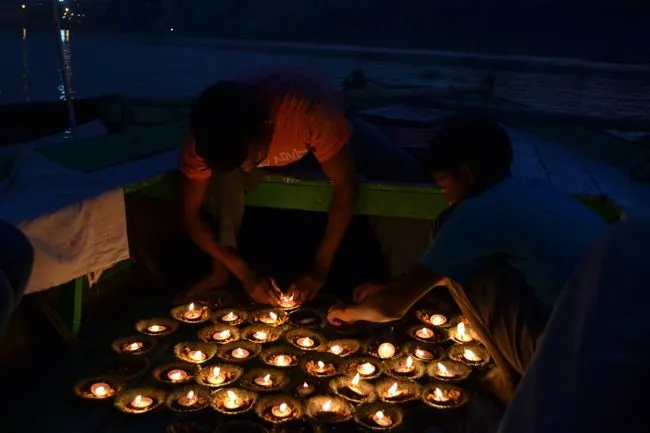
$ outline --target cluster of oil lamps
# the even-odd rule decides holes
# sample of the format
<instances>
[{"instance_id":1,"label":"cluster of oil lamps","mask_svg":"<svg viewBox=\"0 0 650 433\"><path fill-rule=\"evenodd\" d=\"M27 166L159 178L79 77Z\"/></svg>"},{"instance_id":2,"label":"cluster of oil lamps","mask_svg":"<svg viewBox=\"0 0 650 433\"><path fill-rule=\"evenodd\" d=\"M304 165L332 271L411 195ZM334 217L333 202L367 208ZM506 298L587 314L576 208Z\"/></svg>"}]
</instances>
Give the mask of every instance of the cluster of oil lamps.
<instances>
[{"instance_id":1,"label":"cluster of oil lamps","mask_svg":"<svg viewBox=\"0 0 650 433\"><path fill-rule=\"evenodd\" d=\"M214 323L197 331L199 341L184 341L173 346L177 361L156 367L152 374L159 383L182 387L169 392L153 388L127 389L124 380L114 375L88 378L75 386L76 395L89 400L114 399L116 408L127 413L142 414L163 406L177 412L192 412L210 407L223 414L237 415L253 409L262 420L275 424L304 418L320 423L337 423L354 419L360 424L373 430L389 430L401 424L403 415L398 405L417 400L437 409L457 408L467 402L468 394L455 383L468 379L473 369L489 362L489 354L476 338L468 322L462 318L451 319L439 312L417 311L421 324L406 330L411 340L400 346L394 341L373 341L364 348L358 340L348 338L328 341L315 329L307 325L323 321L319 312L307 309L295 310L298 306L291 298L283 294L281 308L257 310L252 312L236 309L210 311L206 304L196 302L172 308L172 317L141 320L136 325L139 335L119 339L113 342L113 349L123 357L134 359L153 350L159 339L175 332L181 323L200 324L212 319ZM289 370L299 365L305 378L294 384ZM258 357L266 367L245 370L241 363L253 362ZM435 381L424 386L419 381L424 377ZM247 321L251 324L241 330L238 326ZM281 336L286 342L267 346L278 341ZM440 344L452 341L447 350ZM290 318L293 313L299 320ZM269 392L277 393L258 397Z\"/></svg>"}]
</instances>

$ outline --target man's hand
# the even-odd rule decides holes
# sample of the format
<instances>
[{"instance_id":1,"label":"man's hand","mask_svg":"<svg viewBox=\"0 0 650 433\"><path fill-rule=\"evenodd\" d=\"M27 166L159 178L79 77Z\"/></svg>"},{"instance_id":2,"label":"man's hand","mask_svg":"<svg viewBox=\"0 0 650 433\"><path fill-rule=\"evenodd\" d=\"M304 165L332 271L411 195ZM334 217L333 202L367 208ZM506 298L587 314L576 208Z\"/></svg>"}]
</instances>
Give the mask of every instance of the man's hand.
<instances>
[{"instance_id":1,"label":"man's hand","mask_svg":"<svg viewBox=\"0 0 650 433\"><path fill-rule=\"evenodd\" d=\"M244 289L251 299L256 303L275 306L279 305L280 301L278 293L275 291L270 278L261 277L256 272L249 270L241 280Z\"/></svg>"},{"instance_id":2,"label":"man's hand","mask_svg":"<svg viewBox=\"0 0 650 433\"><path fill-rule=\"evenodd\" d=\"M358 286L354 289L353 296L353 301L356 303L362 303L368 298L381 291L387 288L388 286L384 284L370 283L365 283Z\"/></svg>"},{"instance_id":3,"label":"man's hand","mask_svg":"<svg viewBox=\"0 0 650 433\"><path fill-rule=\"evenodd\" d=\"M312 300L315 298L318 292L324 286L328 274L328 270L323 268L315 267L309 272L301 275L289 286L288 293L289 296L293 296L293 300L298 304L303 304Z\"/></svg>"},{"instance_id":4,"label":"man's hand","mask_svg":"<svg viewBox=\"0 0 650 433\"><path fill-rule=\"evenodd\" d=\"M333 326L339 326L344 323L351 324L360 321L365 321L375 323L384 323L393 321L399 319L396 317L392 317L380 311L375 307L369 304L360 304L347 306L340 304L335 304L328 312L327 319Z\"/></svg>"}]
</instances>

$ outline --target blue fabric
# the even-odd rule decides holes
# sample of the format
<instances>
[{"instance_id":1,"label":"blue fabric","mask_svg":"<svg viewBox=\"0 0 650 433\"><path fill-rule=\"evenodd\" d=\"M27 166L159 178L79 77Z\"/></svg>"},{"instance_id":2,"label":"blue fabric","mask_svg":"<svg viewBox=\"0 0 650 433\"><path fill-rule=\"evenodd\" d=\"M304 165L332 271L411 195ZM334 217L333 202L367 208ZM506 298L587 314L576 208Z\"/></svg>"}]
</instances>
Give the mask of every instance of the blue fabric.
<instances>
[{"instance_id":1,"label":"blue fabric","mask_svg":"<svg viewBox=\"0 0 650 433\"><path fill-rule=\"evenodd\" d=\"M0 337L3 335L6 324L13 310L21 299L31 273L34 257L33 249L28 239L15 227L5 222L0 221Z\"/></svg>"},{"instance_id":2,"label":"blue fabric","mask_svg":"<svg viewBox=\"0 0 650 433\"><path fill-rule=\"evenodd\" d=\"M650 219L632 221L625 221L612 227L599 244L592 250L566 286L548 323L533 360L520 383L501 423L499 433L590 433L603 432L648 433L650 428L646 397L650 385L650 315L647 308L650 303L650 263L647 250L650 243Z\"/></svg>"},{"instance_id":3,"label":"blue fabric","mask_svg":"<svg viewBox=\"0 0 650 433\"><path fill-rule=\"evenodd\" d=\"M606 224L597 214L585 206L542 182L516 178L507 178L479 195L469 198L458 204L438 233L421 260L421 264L434 272L464 284L471 273L481 268L492 256L502 255L513 268L521 273L545 313L549 314L564 285L571 275L575 267L606 230Z\"/></svg>"}]
</instances>

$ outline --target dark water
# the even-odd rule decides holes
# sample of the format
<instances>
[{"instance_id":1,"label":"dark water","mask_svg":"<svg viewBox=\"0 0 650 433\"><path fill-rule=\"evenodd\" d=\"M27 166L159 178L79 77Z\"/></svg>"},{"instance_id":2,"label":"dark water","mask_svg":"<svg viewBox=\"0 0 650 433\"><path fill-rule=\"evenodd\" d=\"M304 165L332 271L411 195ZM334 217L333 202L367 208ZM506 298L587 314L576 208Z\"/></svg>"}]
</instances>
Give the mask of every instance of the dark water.
<instances>
[{"instance_id":1,"label":"dark water","mask_svg":"<svg viewBox=\"0 0 650 433\"><path fill-rule=\"evenodd\" d=\"M545 109L607 115L650 114L650 74L606 72L585 68L580 72L537 72L530 68L525 71L445 65L433 60L431 65L411 65L395 62L384 62L349 58L317 57L312 54L280 54L219 49L202 40L178 41L161 39L157 41L138 37L65 31L58 35L51 31L33 31L18 28L0 30L0 50L3 59L0 71L0 104L29 100L54 100L63 98L63 87L59 73L56 37L62 38L66 47L66 56L71 65L73 90L79 98L118 90L137 97L181 97L194 95L215 80L231 77L258 68L293 65L313 69L337 84L354 68L362 68L373 79L391 83L417 83L442 86L480 83L487 73L497 77L496 94L514 101Z\"/></svg>"}]
</instances>

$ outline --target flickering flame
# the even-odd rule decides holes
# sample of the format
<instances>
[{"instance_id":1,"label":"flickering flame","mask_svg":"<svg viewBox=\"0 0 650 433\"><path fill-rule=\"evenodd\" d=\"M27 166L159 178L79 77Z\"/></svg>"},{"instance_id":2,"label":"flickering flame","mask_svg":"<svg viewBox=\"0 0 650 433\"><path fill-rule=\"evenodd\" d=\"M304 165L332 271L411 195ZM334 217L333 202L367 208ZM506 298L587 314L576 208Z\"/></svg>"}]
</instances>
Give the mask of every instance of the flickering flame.
<instances>
[{"instance_id":1,"label":"flickering flame","mask_svg":"<svg viewBox=\"0 0 650 433\"><path fill-rule=\"evenodd\" d=\"M467 332L465 324L462 322L458 323L458 324L456 328L456 332L457 338L458 340L467 342L472 340L472 337Z\"/></svg>"},{"instance_id":2,"label":"flickering flame","mask_svg":"<svg viewBox=\"0 0 650 433\"><path fill-rule=\"evenodd\" d=\"M439 371L439 375L444 376L450 376L449 371L444 364L438 362L437 367Z\"/></svg>"},{"instance_id":3,"label":"flickering flame","mask_svg":"<svg viewBox=\"0 0 650 433\"><path fill-rule=\"evenodd\" d=\"M308 337L305 337L297 339L297 344L303 347L312 347L314 344L314 340Z\"/></svg>"},{"instance_id":4,"label":"flickering flame","mask_svg":"<svg viewBox=\"0 0 650 433\"><path fill-rule=\"evenodd\" d=\"M134 351L138 350L141 346L141 343L137 342L130 343L132 344L127 345L126 349L129 351Z\"/></svg>"},{"instance_id":5,"label":"flickering flame","mask_svg":"<svg viewBox=\"0 0 650 433\"><path fill-rule=\"evenodd\" d=\"M136 406L142 403L142 397L141 395L137 395L134 399L132 403Z\"/></svg>"},{"instance_id":6,"label":"flickering flame","mask_svg":"<svg viewBox=\"0 0 650 433\"><path fill-rule=\"evenodd\" d=\"M480 356L478 356L475 352L470 349L464 349L463 356L466 360L477 362L482 360Z\"/></svg>"},{"instance_id":7,"label":"flickering flame","mask_svg":"<svg viewBox=\"0 0 650 433\"><path fill-rule=\"evenodd\" d=\"M149 326L148 330L151 332L156 333L158 333L164 330L165 328L166 327L159 325L156 324Z\"/></svg>"},{"instance_id":8,"label":"flickering flame","mask_svg":"<svg viewBox=\"0 0 650 433\"><path fill-rule=\"evenodd\" d=\"M380 358L385 359L390 358L394 355L396 350L394 345L390 343L386 342L387 343L382 343L378 348L378 349L377 353Z\"/></svg>"},{"instance_id":9,"label":"flickering flame","mask_svg":"<svg viewBox=\"0 0 650 433\"><path fill-rule=\"evenodd\" d=\"M224 340L230 337L231 335L231 334L230 330L223 330L225 331L218 332L216 335L216 339L220 340Z\"/></svg>"},{"instance_id":10,"label":"flickering flame","mask_svg":"<svg viewBox=\"0 0 650 433\"><path fill-rule=\"evenodd\" d=\"M435 314L431 316L430 321L434 326L440 326L444 324L447 320L445 316L439 314Z\"/></svg>"},{"instance_id":11,"label":"flickering flame","mask_svg":"<svg viewBox=\"0 0 650 433\"><path fill-rule=\"evenodd\" d=\"M237 400L238 397L237 396L233 391L229 390L226 391L227 395L227 399L233 401Z\"/></svg>"},{"instance_id":12,"label":"flickering flame","mask_svg":"<svg viewBox=\"0 0 650 433\"><path fill-rule=\"evenodd\" d=\"M272 383L270 374L266 374L261 380L262 383L265 384L270 384Z\"/></svg>"},{"instance_id":13,"label":"flickering flame","mask_svg":"<svg viewBox=\"0 0 650 433\"><path fill-rule=\"evenodd\" d=\"M255 338L258 340L265 340L269 337L268 336L267 332L263 331L256 331L253 336Z\"/></svg>"},{"instance_id":14,"label":"flickering flame","mask_svg":"<svg viewBox=\"0 0 650 433\"><path fill-rule=\"evenodd\" d=\"M398 393L398 385L395 381L387 391L387 394L390 396L396 396Z\"/></svg>"},{"instance_id":15,"label":"flickering flame","mask_svg":"<svg viewBox=\"0 0 650 433\"><path fill-rule=\"evenodd\" d=\"M323 369L325 368L325 364L321 361L319 361L318 360L317 365L319 369Z\"/></svg>"},{"instance_id":16,"label":"flickering flame","mask_svg":"<svg viewBox=\"0 0 650 433\"><path fill-rule=\"evenodd\" d=\"M211 373L212 376L216 377L220 375L220 367L213 367Z\"/></svg>"},{"instance_id":17,"label":"flickering flame","mask_svg":"<svg viewBox=\"0 0 650 433\"><path fill-rule=\"evenodd\" d=\"M200 361L204 360L207 356L202 351L198 350L194 351L189 352L188 357L193 360L196 361Z\"/></svg>"},{"instance_id":18,"label":"flickering flame","mask_svg":"<svg viewBox=\"0 0 650 433\"><path fill-rule=\"evenodd\" d=\"M195 394L194 391L190 390L187 394L186 398L189 400L192 400L193 399Z\"/></svg>"},{"instance_id":19,"label":"flickering flame","mask_svg":"<svg viewBox=\"0 0 650 433\"><path fill-rule=\"evenodd\" d=\"M232 355L233 357L238 358L244 358L248 356L248 351L242 348L237 348L233 350Z\"/></svg>"},{"instance_id":20,"label":"flickering flame","mask_svg":"<svg viewBox=\"0 0 650 433\"><path fill-rule=\"evenodd\" d=\"M378 411L375 413L375 417L379 420L383 419L384 417L384 413L382 411Z\"/></svg>"},{"instance_id":21,"label":"flickering flame","mask_svg":"<svg viewBox=\"0 0 650 433\"><path fill-rule=\"evenodd\" d=\"M230 312L223 316L222 319L224 321L230 322L238 319L238 317L234 312L230 311Z\"/></svg>"},{"instance_id":22,"label":"flickering flame","mask_svg":"<svg viewBox=\"0 0 650 433\"><path fill-rule=\"evenodd\" d=\"M322 406L322 410L326 412L327 412L331 411L332 407L332 402L331 400L327 400Z\"/></svg>"},{"instance_id":23,"label":"flickering flame","mask_svg":"<svg viewBox=\"0 0 650 433\"><path fill-rule=\"evenodd\" d=\"M338 355L343 352L343 348L339 345L335 345L331 347L329 351L334 354L337 355Z\"/></svg>"},{"instance_id":24,"label":"flickering flame","mask_svg":"<svg viewBox=\"0 0 650 433\"><path fill-rule=\"evenodd\" d=\"M288 408L287 404L285 403L281 403L280 406L280 410L281 412L285 412Z\"/></svg>"},{"instance_id":25,"label":"flickering flame","mask_svg":"<svg viewBox=\"0 0 650 433\"><path fill-rule=\"evenodd\" d=\"M444 396L441 389L440 388L436 388L434 392L436 401L437 400L443 400L444 398Z\"/></svg>"},{"instance_id":26,"label":"flickering flame","mask_svg":"<svg viewBox=\"0 0 650 433\"><path fill-rule=\"evenodd\" d=\"M433 332L428 328L424 327L420 329L416 332L416 333L418 337L426 339L431 339L429 338L433 337Z\"/></svg>"},{"instance_id":27,"label":"flickering flame","mask_svg":"<svg viewBox=\"0 0 650 433\"><path fill-rule=\"evenodd\" d=\"M424 350L420 349L416 349L415 354L416 357L420 358L424 358L426 356L426 352Z\"/></svg>"},{"instance_id":28,"label":"flickering flame","mask_svg":"<svg viewBox=\"0 0 650 433\"><path fill-rule=\"evenodd\" d=\"M275 312L271 312L270 311L269 316L272 321L277 321L278 317L276 313Z\"/></svg>"},{"instance_id":29,"label":"flickering flame","mask_svg":"<svg viewBox=\"0 0 650 433\"><path fill-rule=\"evenodd\" d=\"M358 372L353 378L351 381L351 385L355 386L359 384L360 380L360 376Z\"/></svg>"},{"instance_id":30,"label":"flickering flame","mask_svg":"<svg viewBox=\"0 0 650 433\"><path fill-rule=\"evenodd\" d=\"M408 356L406 360L405 365L407 368L411 368L413 364L413 360L411 356Z\"/></svg>"}]
</instances>

